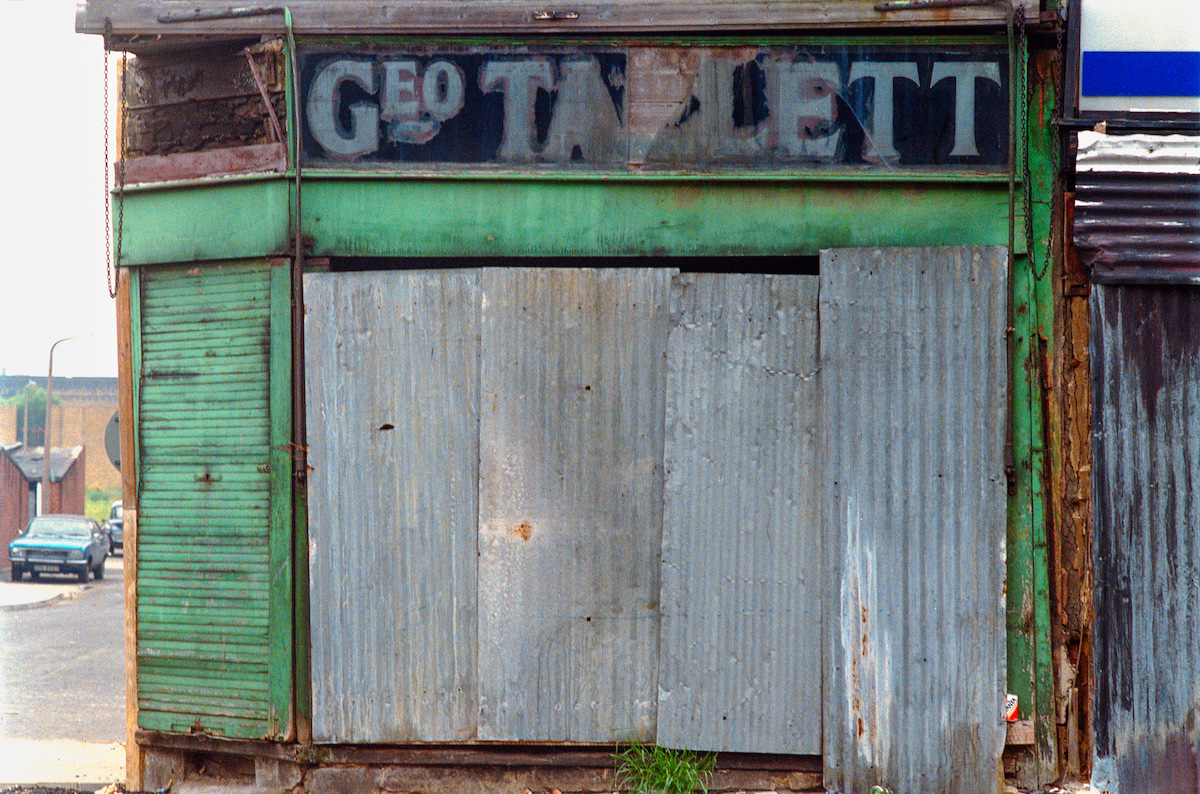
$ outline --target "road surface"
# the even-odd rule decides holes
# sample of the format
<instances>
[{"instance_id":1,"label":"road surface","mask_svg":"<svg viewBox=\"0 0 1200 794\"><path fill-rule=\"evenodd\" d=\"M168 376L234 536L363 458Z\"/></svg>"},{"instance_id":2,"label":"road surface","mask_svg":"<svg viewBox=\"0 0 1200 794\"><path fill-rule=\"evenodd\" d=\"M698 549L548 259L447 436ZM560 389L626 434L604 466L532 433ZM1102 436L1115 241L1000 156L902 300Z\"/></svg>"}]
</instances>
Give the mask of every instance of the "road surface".
<instances>
[{"instance_id":1,"label":"road surface","mask_svg":"<svg viewBox=\"0 0 1200 794\"><path fill-rule=\"evenodd\" d=\"M0 610L0 783L25 783L59 781L111 782L123 775L124 712L123 559L108 558L105 579L81 587L68 578L44 576L40 585L28 581L3 585L7 588L45 588L45 592L66 592L66 597L32 608Z\"/></svg>"}]
</instances>

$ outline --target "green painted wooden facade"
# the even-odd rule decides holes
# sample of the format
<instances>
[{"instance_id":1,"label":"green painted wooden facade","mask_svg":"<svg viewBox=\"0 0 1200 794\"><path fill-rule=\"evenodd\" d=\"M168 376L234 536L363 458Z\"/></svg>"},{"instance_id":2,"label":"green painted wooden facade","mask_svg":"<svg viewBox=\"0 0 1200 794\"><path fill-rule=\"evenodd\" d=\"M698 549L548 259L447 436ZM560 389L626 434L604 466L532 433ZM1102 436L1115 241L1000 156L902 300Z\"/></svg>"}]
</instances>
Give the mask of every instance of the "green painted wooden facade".
<instances>
[{"instance_id":1,"label":"green painted wooden facade","mask_svg":"<svg viewBox=\"0 0 1200 794\"><path fill-rule=\"evenodd\" d=\"M194 724L224 735L284 737L292 707L303 721L308 711L306 581L306 550L302 492L293 493L291 474L290 284L284 267L266 265L270 257L292 257L298 228L307 256L535 258L546 265L561 257L810 256L827 247L1012 245L1012 432L1014 484L1010 489L1008 559L1008 687L1022 699L1021 717L1036 719L1038 763L1047 769L1055 755L1046 550L1046 420L1039 380L1054 307L1044 241L1051 222L1054 134L1048 113L1029 113L1029 129L1016 131L1032 160L1034 251L1026 252L1021 175L935 172L698 174L570 173L417 173L305 172L136 187L125 192L122 264L138 269L135 345L140 423L139 719L142 727L184 732ZM251 349L225 345L243 334L254 339L256 403L235 416L206 397L229 392L216 383L190 381L185 389L168 378L152 377L167 351L212 350L219 362ZM175 541L171 508L193 503L208 512L200 536L223 549L238 548L238 554L212 553L209 571L222 571L221 586L168 596L161 593L202 580ZM212 425L235 419L259 434L237 453L270 473L233 468L212 483L194 479L201 470L219 473L223 461L206 455ZM250 527L227 525L216 503L223 492L233 502L252 504L262 519ZM222 597L236 582L260 604L242 625ZM203 633L187 648L171 634L187 623L230 621L227 632ZM190 400L193 426L161 424L155 406ZM182 448L196 471L156 467L156 454ZM204 305L212 322L190 326L164 309ZM250 661L230 653L239 636L268 642ZM210 691L221 706L183 698L201 680L216 681ZM257 315L247 309L250 290L263 302ZM171 334L191 340L171 349ZM196 288L211 273L213 289ZM229 261L252 259L229 270Z\"/></svg>"},{"instance_id":2,"label":"green painted wooden facade","mask_svg":"<svg viewBox=\"0 0 1200 794\"><path fill-rule=\"evenodd\" d=\"M288 269L261 261L192 267L179 265L143 270L135 281L138 432L138 721L142 728L179 732L198 730L233 738L283 738L289 731L292 701L290 459L290 326Z\"/></svg>"}]
</instances>

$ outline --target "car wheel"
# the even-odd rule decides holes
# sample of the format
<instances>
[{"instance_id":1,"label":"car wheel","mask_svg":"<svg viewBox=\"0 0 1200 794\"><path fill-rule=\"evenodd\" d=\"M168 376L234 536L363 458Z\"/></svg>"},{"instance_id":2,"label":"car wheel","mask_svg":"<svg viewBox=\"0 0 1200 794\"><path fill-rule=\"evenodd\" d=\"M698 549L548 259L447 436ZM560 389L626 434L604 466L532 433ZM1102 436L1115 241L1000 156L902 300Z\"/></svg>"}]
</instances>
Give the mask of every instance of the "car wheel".
<instances>
[{"instance_id":1,"label":"car wheel","mask_svg":"<svg viewBox=\"0 0 1200 794\"><path fill-rule=\"evenodd\" d=\"M19 566L13 565L11 569L11 581L15 582L19 582L23 577L24 570Z\"/></svg>"},{"instance_id":2,"label":"car wheel","mask_svg":"<svg viewBox=\"0 0 1200 794\"><path fill-rule=\"evenodd\" d=\"M102 558L97 567L93 570L94 577L97 581L104 580L104 573L105 559Z\"/></svg>"},{"instance_id":3,"label":"car wheel","mask_svg":"<svg viewBox=\"0 0 1200 794\"><path fill-rule=\"evenodd\" d=\"M88 583L88 578L89 568L85 560L85 566L80 570L78 574L78 578L80 583Z\"/></svg>"}]
</instances>

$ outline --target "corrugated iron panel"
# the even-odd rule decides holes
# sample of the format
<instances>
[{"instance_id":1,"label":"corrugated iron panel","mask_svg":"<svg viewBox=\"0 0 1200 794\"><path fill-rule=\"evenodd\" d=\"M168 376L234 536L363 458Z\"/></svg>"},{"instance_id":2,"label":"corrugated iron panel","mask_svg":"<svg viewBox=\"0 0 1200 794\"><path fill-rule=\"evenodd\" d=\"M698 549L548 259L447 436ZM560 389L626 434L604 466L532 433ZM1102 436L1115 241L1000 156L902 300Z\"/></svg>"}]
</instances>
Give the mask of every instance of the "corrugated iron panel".
<instances>
[{"instance_id":1,"label":"corrugated iron panel","mask_svg":"<svg viewBox=\"0 0 1200 794\"><path fill-rule=\"evenodd\" d=\"M313 704L313 739L322 742L459 741L476 735L476 559L480 271L437 270L305 275L305 312L309 497Z\"/></svg>"},{"instance_id":2,"label":"corrugated iron panel","mask_svg":"<svg viewBox=\"0 0 1200 794\"><path fill-rule=\"evenodd\" d=\"M231 737L260 738L271 735L270 604L270 273L266 262L251 265L190 268L168 267L145 270L140 279L140 488L138 532L138 721L142 728L179 732L200 731Z\"/></svg>"},{"instance_id":3,"label":"corrugated iron panel","mask_svg":"<svg viewBox=\"0 0 1200 794\"><path fill-rule=\"evenodd\" d=\"M967 794L1000 790L1000 756L1004 741L1005 635L1004 589L1006 518L1004 455L1006 400L1006 250L982 248L848 249L822 252L820 312L825 532L828 566L824 726L826 786L859 794L878 784L899 792L932 791Z\"/></svg>"},{"instance_id":4,"label":"corrugated iron panel","mask_svg":"<svg viewBox=\"0 0 1200 794\"><path fill-rule=\"evenodd\" d=\"M1087 132L1079 134L1074 225L1075 243L1083 263L1094 268L1094 280L1111 283L1200 283L1200 136L1171 135L1167 136L1143 135L1111 136Z\"/></svg>"},{"instance_id":5,"label":"corrugated iron panel","mask_svg":"<svg viewBox=\"0 0 1200 794\"><path fill-rule=\"evenodd\" d=\"M662 640L660 644L658 744L703 750L820 754L822 569L815 447L817 404L817 276L702 273L680 275L675 293L668 351L666 474L662 564Z\"/></svg>"},{"instance_id":6,"label":"corrugated iron panel","mask_svg":"<svg viewBox=\"0 0 1200 794\"><path fill-rule=\"evenodd\" d=\"M1192 794L1200 789L1200 690L1197 684L1200 661L1200 505L1196 484L1200 483L1200 289L1148 286L1101 286L1093 291L1091 352L1094 396L1094 552L1096 633L1095 638L1095 762L1093 782L1105 790L1146 794Z\"/></svg>"},{"instance_id":7,"label":"corrugated iron panel","mask_svg":"<svg viewBox=\"0 0 1200 794\"><path fill-rule=\"evenodd\" d=\"M603 742L654 735L657 692L658 611L666 338L671 269L570 270L532 269L484 269L483 286L480 459L479 572L480 739Z\"/></svg>"}]
</instances>

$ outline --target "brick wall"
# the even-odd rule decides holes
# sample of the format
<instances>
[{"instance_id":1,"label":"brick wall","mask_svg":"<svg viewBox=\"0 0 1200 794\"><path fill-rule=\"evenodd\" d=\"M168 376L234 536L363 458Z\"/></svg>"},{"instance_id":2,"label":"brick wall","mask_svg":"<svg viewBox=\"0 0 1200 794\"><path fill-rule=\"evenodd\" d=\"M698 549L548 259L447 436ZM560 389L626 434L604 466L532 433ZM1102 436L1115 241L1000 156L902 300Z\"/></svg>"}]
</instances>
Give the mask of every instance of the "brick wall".
<instances>
[{"instance_id":1,"label":"brick wall","mask_svg":"<svg viewBox=\"0 0 1200 794\"><path fill-rule=\"evenodd\" d=\"M0 549L4 549L6 554L7 544L19 534L29 520L28 509L28 484L20 470L6 454L0 453Z\"/></svg>"},{"instance_id":2,"label":"brick wall","mask_svg":"<svg viewBox=\"0 0 1200 794\"><path fill-rule=\"evenodd\" d=\"M87 453L86 449L80 452L79 456L60 481L52 482L50 486L47 513L61 513L77 515L84 515L85 501L86 463Z\"/></svg>"}]
</instances>

